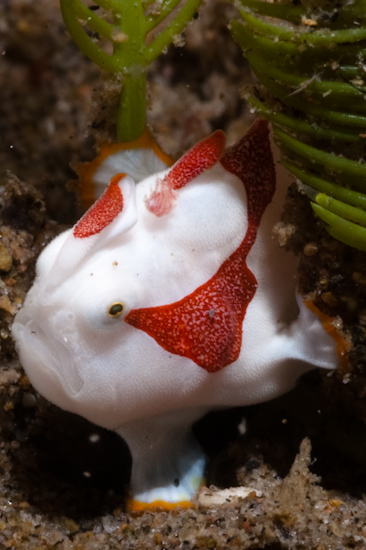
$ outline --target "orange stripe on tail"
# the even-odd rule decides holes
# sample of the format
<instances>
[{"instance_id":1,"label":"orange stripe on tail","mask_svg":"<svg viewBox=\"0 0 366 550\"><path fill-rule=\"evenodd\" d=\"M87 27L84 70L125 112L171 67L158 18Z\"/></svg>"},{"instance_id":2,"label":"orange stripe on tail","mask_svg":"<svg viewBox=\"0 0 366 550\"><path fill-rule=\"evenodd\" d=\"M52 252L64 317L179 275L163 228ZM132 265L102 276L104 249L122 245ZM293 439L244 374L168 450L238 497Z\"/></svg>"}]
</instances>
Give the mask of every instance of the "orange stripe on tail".
<instances>
[{"instance_id":1,"label":"orange stripe on tail","mask_svg":"<svg viewBox=\"0 0 366 550\"><path fill-rule=\"evenodd\" d=\"M317 315L323 326L325 331L335 340L337 348L337 353L339 358L340 366L341 371L345 372L350 370L350 365L348 357L348 353L351 347L351 343L343 338L339 333L335 325L335 319L332 317L324 313L316 306L312 300L306 300L305 304L308 309Z\"/></svg>"}]
</instances>

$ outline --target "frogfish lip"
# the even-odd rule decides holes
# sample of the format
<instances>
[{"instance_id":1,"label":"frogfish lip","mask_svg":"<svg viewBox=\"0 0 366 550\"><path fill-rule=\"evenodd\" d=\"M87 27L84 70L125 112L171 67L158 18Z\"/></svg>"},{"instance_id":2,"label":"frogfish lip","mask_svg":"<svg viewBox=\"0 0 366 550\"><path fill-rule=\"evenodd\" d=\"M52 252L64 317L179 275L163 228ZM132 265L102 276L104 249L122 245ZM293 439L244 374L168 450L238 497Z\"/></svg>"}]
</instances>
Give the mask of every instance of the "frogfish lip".
<instances>
[{"instance_id":1,"label":"frogfish lip","mask_svg":"<svg viewBox=\"0 0 366 550\"><path fill-rule=\"evenodd\" d=\"M52 385L61 385L64 393L71 398L75 398L82 391L84 383L73 358L73 341L69 341L62 333L56 334L51 324L37 322L36 315L32 315L32 311L26 311L24 307L17 315L13 324L12 331L20 358L23 366L32 383L38 391L47 398L53 391ZM50 398L51 401L56 401Z\"/></svg>"}]
</instances>

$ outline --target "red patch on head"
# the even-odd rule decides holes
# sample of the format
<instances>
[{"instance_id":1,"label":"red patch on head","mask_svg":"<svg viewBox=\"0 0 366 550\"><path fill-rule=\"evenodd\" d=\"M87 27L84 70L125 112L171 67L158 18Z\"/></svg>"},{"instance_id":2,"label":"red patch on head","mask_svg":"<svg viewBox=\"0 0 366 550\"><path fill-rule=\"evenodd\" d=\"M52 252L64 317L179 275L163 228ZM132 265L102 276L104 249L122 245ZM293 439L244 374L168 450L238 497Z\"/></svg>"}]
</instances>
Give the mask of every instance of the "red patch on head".
<instances>
[{"instance_id":1,"label":"red patch on head","mask_svg":"<svg viewBox=\"0 0 366 550\"><path fill-rule=\"evenodd\" d=\"M225 148L225 134L221 130L217 130L210 136L200 142L186 153L172 168L167 175L166 179L171 185L173 189L180 189L204 171L213 166L218 162Z\"/></svg>"},{"instance_id":2,"label":"red patch on head","mask_svg":"<svg viewBox=\"0 0 366 550\"><path fill-rule=\"evenodd\" d=\"M123 209L123 196L118 183L126 174L119 174L113 177L108 187L104 193L90 209L84 215L74 228L73 233L76 238L84 238L89 237L100 232L112 222L115 218Z\"/></svg>"},{"instance_id":3,"label":"red patch on head","mask_svg":"<svg viewBox=\"0 0 366 550\"><path fill-rule=\"evenodd\" d=\"M132 310L124 320L133 326L144 331L152 337L167 351L190 359L210 373L218 371L237 360L239 356L242 342L242 326L247 308L255 293L257 286L256 278L246 265L246 258L254 243L261 218L274 193L276 183L267 122L256 122L243 139L226 153L221 162L225 169L236 175L243 181L248 199L248 226L246 234L241 244L221 266L212 278L189 295L175 303L163 306Z\"/></svg>"}]
</instances>

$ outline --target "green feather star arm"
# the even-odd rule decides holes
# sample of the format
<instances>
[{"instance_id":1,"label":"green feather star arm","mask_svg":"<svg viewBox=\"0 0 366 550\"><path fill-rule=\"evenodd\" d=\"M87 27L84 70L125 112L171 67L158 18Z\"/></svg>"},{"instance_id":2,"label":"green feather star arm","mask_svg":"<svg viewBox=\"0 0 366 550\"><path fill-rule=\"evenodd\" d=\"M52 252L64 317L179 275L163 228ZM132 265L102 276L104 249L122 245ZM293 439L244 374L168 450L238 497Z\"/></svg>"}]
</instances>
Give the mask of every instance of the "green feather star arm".
<instances>
[{"instance_id":1,"label":"green feather star arm","mask_svg":"<svg viewBox=\"0 0 366 550\"><path fill-rule=\"evenodd\" d=\"M326 223L329 233L340 241L366 251L366 194L366 129L366 0L356 0L351 4L345 1L336 4L327 0L301 0L295 5L287 1L269 2L265 0L240 0L241 21L231 21L232 35L241 46L260 84L245 89L245 96L251 108L272 122L275 139L282 153L282 162L300 183L300 188L310 199L314 212Z\"/></svg>"}]
</instances>

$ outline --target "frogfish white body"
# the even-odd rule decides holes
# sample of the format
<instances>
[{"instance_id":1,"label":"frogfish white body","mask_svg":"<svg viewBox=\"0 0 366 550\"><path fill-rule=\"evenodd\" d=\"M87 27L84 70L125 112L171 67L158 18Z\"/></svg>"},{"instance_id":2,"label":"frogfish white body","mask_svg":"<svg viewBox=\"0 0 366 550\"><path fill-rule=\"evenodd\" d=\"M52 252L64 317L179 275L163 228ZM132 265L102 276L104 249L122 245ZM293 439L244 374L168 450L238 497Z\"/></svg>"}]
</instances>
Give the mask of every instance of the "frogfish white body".
<instances>
[{"instance_id":1,"label":"frogfish white body","mask_svg":"<svg viewBox=\"0 0 366 550\"><path fill-rule=\"evenodd\" d=\"M313 367L335 368L338 362L335 342L327 333L316 315L310 311L296 293L296 265L293 257L278 247L272 236L272 227L279 218L286 190L277 185L266 122L258 121L234 147L226 150L224 134L218 131L185 154L173 167L147 177L137 185L121 166L105 193L73 228L63 233L46 248L38 260L36 280L14 322L13 331L22 363L32 383L39 392L63 409L76 413L103 427L117 431L129 445L133 459L131 490L135 508L161 502L176 504L190 501L204 478L205 457L190 432L191 425L212 408L254 404L275 397L292 388L300 375Z\"/></svg>"}]
</instances>

